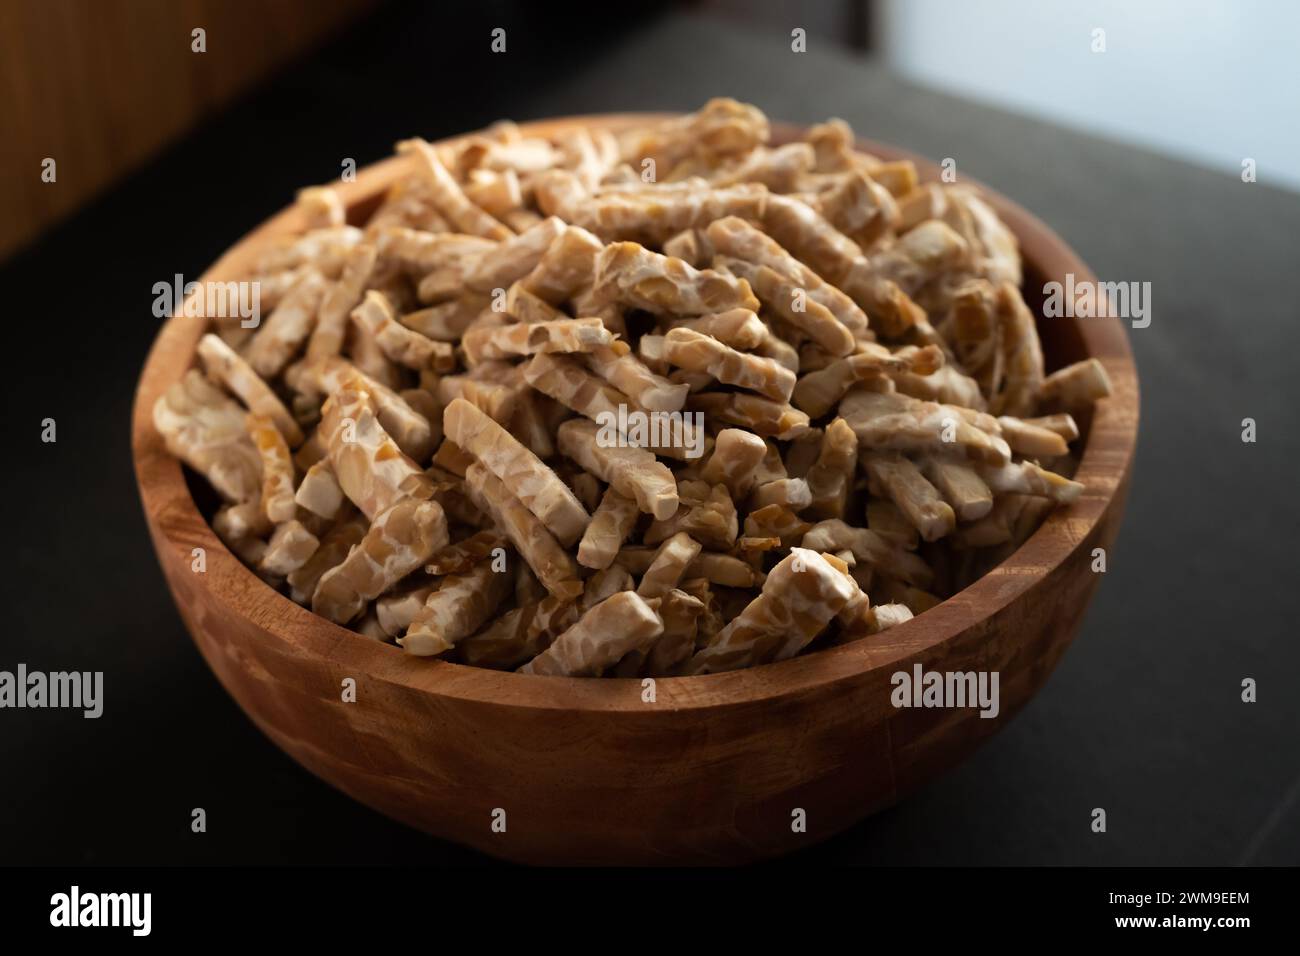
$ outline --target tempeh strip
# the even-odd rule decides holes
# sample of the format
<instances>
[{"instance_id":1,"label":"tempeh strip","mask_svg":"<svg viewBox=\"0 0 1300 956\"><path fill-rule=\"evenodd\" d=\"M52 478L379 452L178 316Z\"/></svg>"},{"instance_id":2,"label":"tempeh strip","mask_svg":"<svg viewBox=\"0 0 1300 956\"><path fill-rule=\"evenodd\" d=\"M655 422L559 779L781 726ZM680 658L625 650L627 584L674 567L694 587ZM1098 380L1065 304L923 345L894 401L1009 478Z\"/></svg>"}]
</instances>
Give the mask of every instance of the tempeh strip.
<instances>
[{"instance_id":1,"label":"tempeh strip","mask_svg":"<svg viewBox=\"0 0 1300 956\"><path fill-rule=\"evenodd\" d=\"M445 408L443 423L446 437L489 469L511 494L535 514L565 547L570 547L581 537L591 518L567 485L543 462L512 435L475 406L462 399L456 399Z\"/></svg>"},{"instance_id":2,"label":"tempeh strip","mask_svg":"<svg viewBox=\"0 0 1300 956\"><path fill-rule=\"evenodd\" d=\"M606 299L655 312L666 312L678 315L701 315L736 308L759 309L759 303L745 280L711 270L697 270L683 261L655 253L633 242L623 242L606 246L597 258L596 291Z\"/></svg>"},{"instance_id":3,"label":"tempeh strip","mask_svg":"<svg viewBox=\"0 0 1300 956\"><path fill-rule=\"evenodd\" d=\"M811 526L802 537L801 546L819 552L851 551L855 558L909 583L926 586L933 580L933 572L923 559L870 529L853 527L838 519L828 519Z\"/></svg>"},{"instance_id":4,"label":"tempeh strip","mask_svg":"<svg viewBox=\"0 0 1300 956\"><path fill-rule=\"evenodd\" d=\"M516 550L550 594L563 598L574 598L583 591L576 564L551 533L523 503L481 462L476 461L467 468L465 480L466 491L474 505L491 516L496 525L509 537Z\"/></svg>"},{"instance_id":5,"label":"tempeh strip","mask_svg":"<svg viewBox=\"0 0 1300 956\"><path fill-rule=\"evenodd\" d=\"M571 419L560 426L557 437L558 447L562 453L615 488L623 495L636 501L640 509L662 520L671 517L678 509L677 487L671 471L657 460L652 452L640 448L622 447L601 437L605 430L584 419Z\"/></svg>"},{"instance_id":6,"label":"tempeh strip","mask_svg":"<svg viewBox=\"0 0 1300 956\"><path fill-rule=\"evenodd\" d=\"M372 521L404 496L428 497L431 492L431 483L418 466L403 454L379 422L374 412L369 392L357 381L336 391L324 404L320 429L335 475L344 494Z\"/></svg>"},{"instance_id":7,"label":"tempeh strip","mask_svg":"<svg viewBox=\"0 0 1300 956\"><path fill-rule=\"evenodd\" d=\"M796 374L773 360L737 351L710 336L685 328L673 328L665 335L664 354L667 361L682 368L709 374L721 382L754 391L777 402L788 402L796 384Z\"/></svg>"},{"instance_id":8,"label":"tempeh strip","mask_svg":"<svg viewBox=\"0 0 1300 956\"><path fill-rule=\"evenodd\" d=\"M924 474L942 494L953 509L957 519L964 522L976 520L986 515L993 506L993 494L972 465L966 462L933 458L925 462L923 468Z\"/></svg>"},{"instance_id":9,"label":"tempeh strip","mask_svg":"<svg viewBox=\"0 0 1300 956\"><path fill-rule=\"evenodd\" d=\"M470 201L454 178L440 160L434 147L419 138L397 143L398 154L413 155L422 174L430 187L432 198L439 211L461 232L498 241L507 240L514 235L512 231Z\"/></svg>"},{"instance_id":10,"label":"tempeh strip","mask_svg":"<svg viewBox=\"0 0 1300 956\"><path fill-rule=\"evenodd\" d=\"M599 318L566 319L471 329L464 334L462 343L468 362L472 365L488 360L506 359L541 353L579 353L610 345L614 339Z\"/></svg>"},{"instance_id":11,"label":"tempeh strip","mask_svg":"<svg viewBox=\"0 0 1300 956\"><path fill-rule=\"evenodd\" d=\"M649 411L679 412L684 406L689 387L683 384L677 384L654 372L632 353L625 343L615 342L608 346L599 346L589 349L585 358L588 364L601 378L636 402L640 408Z\"/></svg>"},{"instance_id":12,"label":"tempeh strip","mask_svg":"<svg viewBox=\"0 0 1300 956\"><path fill-rule=\"evenodd\" d=\"M335 519L343 507L344 495L327 456L313 464L306 472L295 493L295 500L298 505L325 519Z\"/></svg>"},{"instance_id":13,"label":"tempeh strip","mask_svg":"<svg viewBox=\"0 0 1300 956\"><path fill-rule=\"evenodd\" d=\"M436 368L442 371L451 371L455 366L453 350L449 344L432 340L399 323L387 297L381 292L371 290L366 293L363 301L351 314L352 321L372 338L388 359L399 364L416 370Z\"/></svg>"},{"instance_id":14,"label":"tempeh strip","mask_svg":"<svg viewBox=\"0 0 1300 956\"><path fill-rule=\"evenodd\" d=\"M684 576L686 571L702 550L702 546L685 532L680 532L662 542L650 565L642 576L637 593L644 598L660 597L677 586Z\"/></svg>"},{"instance_id":15,"label":"tempeh strip","mask_svg":"<svg viewBox=\"0 0 1300 956\"><path fill-rule=\"evenodd\" d=\"M635 499L622 494L611 485L606 490L579 544L577 555L578 563L585 567L602 570L610 567L633 528L640 513Z\"/></svg>"},{"instance_id":16,"label":"tempeh strip","mask_svg":"<svg viewBox=\"0 0 1300 956\"><path fill-rule=\"evenodd\" d=\"M570 676L598 676L631 651L648 649L663 632L663 622L641 597L631 591L623 591L594 606L575 624L563 633L543 652L519 669L523 673L541 675Z\"/></svg>"},{"instance_id":17,"label":"tempeh strip","mask_svg":"<svg viewBox=\"0 0 1300 956\"><path fill-rule=\"evenodd\" d=\"M757 470L767 451L767 446L760 437L742 429L730 428L721 430L717 433L713 452L701 472L701 477L711 484L724 484L735 502L743 500L753 486L757 475Z\"/></svg>"},{"instance_id":18,"label":"tempeh strip","mask_svg":"<svg viewBox=\"0 0 1300 956\"><path fill-rule=\"evenodd\" d=\"M442 507L435 501L406 498L399 501L376 518L360 542L339 565L328 571L321 578L312 599L312 611L340 624L346 624L361 614L367 602L378 597L420 566L436 551L448 543L447 523Z\"/></svg>"},{"instance_id":19,"label":"tempeh strip","mask_svg":"<svg viewBox=\"0 0 1300 956\"><path fill-rule=\"evenodd\" d=\"M303 432L287 408L244 359L217 336L210 333L203 336L198 345L198 353L210 377L223 384L243 402L250 412L269 419L280 432L289 445L296 446L304 440Z\"/></svg>"},{"instance_id":20,"label":"tempeh strip","mask_svg":"<svg viewBox=\"0 0 1300 956\"><path fill-rule=\"evenodd\" d=\"M397 643L414 656L436 656L453 648L456 644L478 631L497 611L501 602L509 595L513 585L513 574L494 570L492 562L485 560L466 573L445 578L440 587L429 595L424 605L415 615L403 637L398 638Z\"/></svg>"},{"instance_id":21,"label":"tempeh strip","mask_svg":"<svg viewBox=\"0 0 1300 956\"><path fill-rule=\"evenodd\" d=\"M760 594L705 647L692 658L687 673L700 674L731 670L756 664L787 659L800 651L829 624L854 594L855 588L847 577L816 552L802 548L792 548L789 556L779 562L769 575Z\"/></svg>"},{"instance_id":22,"label":"tempeh strip","mask_svg":"<svg viewBox=\"0 0 1300 956\"><path fill-rule=\"evenodd\" d=\"M311 267L275 307L244 348L243 356L256 373L264 379L270 379L278 375L308 339L317 317L317 313L329 284L319 271Z\"/></svg>"},{"instance_id":23,"label":"tempeh strip","mask_svg":"<svg viewBox=\"0 0 1300 956\"><path fill-rule=\"evenodd\" d=\"M306 352L308 359L319 359L338 355L343 347L349 314L358 305L375 269L378 253L376 245L364 241L349 251L342 276L326 293L320 307L316 324L308 341Z\"/></svg>"},{"instance_id":24,"label":"tempeh strip","mask_svg":"<svg viewBox=\"0 0 1300 956\"><path fill-rule=\"evenodd\" d=\"M955 526L956 516L953 509L924 477L914 463L900 456L869 454L865 456L866 469L871 479L894 503L914 525L925 541L935 541L951 532Z\"/></svg>"},{"instance_id":25,"label":"tempeh strip","mask_svg":"<svg viewBox=\"0 0 1300 956\"><path fill-rule=\"evenodd\" d=\"M246 430L246 412L217 388L199 370L191 369L156 401L152 411L153 423L171 453L208 479L213 488L228 502L250 501L259 494L261 475L260 457Z\"/></svg>"},{"instance_id":26,"label":"tempeh strip","mask_svg":"<svg viewBox=\"0 0 1300 956\"><path fill-rule=\"evenodd\" d=\"M276 524L294 519L297 512L293 483L293 465L289 450L283 436L269 416L250 413L246 420L246 426L260 457L262 476L261 497L263 512L269 521Z\"/></svg>"}]
</instances>

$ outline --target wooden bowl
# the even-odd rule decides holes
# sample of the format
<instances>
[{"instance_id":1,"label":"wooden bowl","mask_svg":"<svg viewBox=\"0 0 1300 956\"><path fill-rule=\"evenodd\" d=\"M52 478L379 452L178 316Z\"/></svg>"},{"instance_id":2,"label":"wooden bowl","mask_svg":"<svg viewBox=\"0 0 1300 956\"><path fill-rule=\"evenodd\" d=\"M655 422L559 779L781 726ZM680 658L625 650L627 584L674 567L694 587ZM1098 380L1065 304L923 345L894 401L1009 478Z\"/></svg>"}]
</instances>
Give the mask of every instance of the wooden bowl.
<instances>
[{"instance_id":1,"label":"wooden bowl","mask_svg":"<svg viewBox=\"0 0 1300 956\"><path fill-rule=\"evenodd\" d=\"M654 702L645 701L640 680L534 677L417 658L335 626L269 588L225 548L201 515L178 463L152 428L151 406L192 365L203 322L174 316L162 328L147 359L136 394L132 449L146 518L164 574L192 637L219 680L258 726L302 765L356 799L415 828L511 860L539 863L745 862L813 844L890 805L953 765L1012 717L1041 686L1071 641L1101 575L1091 572L1093 548L1110 548L1118 529L1130 478L1139 408L1135 366L1118 319L1056 319L1041 324L1049 370L1090 355L1103 362L1116 391L1081 422L1079 479L1088 489L1074 505L1056 510L1010 558L961 592L910 622L871 638L770 665L722 674L657 680ZM890 703L891 675L919 663L927 670L1000 672L1001 710L995 719L981 719L975 709L897 709ZM1023 245L1030 307L1039 306L1043 281L1096 278L1059 237L1018 206L986 189L985 194ZM222 256L203 281L239 279L263 242L300 227L295 210L272 217ZM338 185L353 221L362 221L406 164L393 158L359 171L355 182ZM547 136L577 123L616 127L647 118L623 115L560 119L529 124L524 129ZM894 148L864 141L861 147L881 157L915 159L923 179L938 179L937 167ZM192 572L193 548L206 549L206 573ZM775 126L773 141L789 142L799 131ZM356 681L356 702L341 699L346 677ZM799 808L807 818L804 832L791 825Z\"/></svg>"}]
</instances>

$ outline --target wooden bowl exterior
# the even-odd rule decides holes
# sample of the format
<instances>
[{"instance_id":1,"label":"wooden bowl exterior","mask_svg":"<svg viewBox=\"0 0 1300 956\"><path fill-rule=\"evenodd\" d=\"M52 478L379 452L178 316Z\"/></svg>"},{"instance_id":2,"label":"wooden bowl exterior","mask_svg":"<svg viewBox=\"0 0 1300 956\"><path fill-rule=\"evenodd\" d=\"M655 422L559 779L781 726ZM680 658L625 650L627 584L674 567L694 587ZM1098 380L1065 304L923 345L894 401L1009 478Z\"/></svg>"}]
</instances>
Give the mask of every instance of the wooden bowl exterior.
<instances>
[{"instance_id":1,"label":"wooden bowl exterior","mask_svg":"<svg viewBox=\"0 0 1300 956\"><path fill-rule=\"evenodd\" d=\"M261 730L305 767L356 799L415 828L501 857L531 863L730 863L758 859L813 844L890 805L957 762L1013 716L1042 685L1074 636L1100 576L1091 571L1093 548L1110 548L1119 527L1131 471L1139 408L1136 373L1124 330L1117 319L1054 319L1044 333L1049 362L1058 365L1090 355L1102 360L1116 391L1087 421L1077 477L1088 489L1073 506L1055 511L1026 543L992 572L919 618L876 637L771 665L731 673L656 681L656 702L645 703L640 680L540 678L416 658L333 625L270 589L225 548L199 512L180 468L153 429L150 411L157 397L192 365L202 322L175 316L164 324L143 368L134 409L133 450L143 507L160 563L189 632L219 680ZM1001 710L995 719L981 719L976 710L896 709L890 704L891 675L918 663L927 670L1000 671ZM1059 237L1021 208L986 189L985 194L1020 240L1028 271L1038 279L1095 279ZM293 209L267 220L214 264L202 281L230 280L244 274L258 245L299 225ZM355 182L338 185L353 216L365 215L405 164L392 158L360 171ZM644 117L621 115L550 120L523 127L546 135L575 123L619 126ZM914 158L924 179L938 179L936 166L899 150L863 141L875 155ZM193 548L206 550L206 572L191 571ZM798 807L806 812L806 832L794 832L791 815ZM342 701L344 679L356 679L356 702ZM798 131L777 126L773 141L789 141ZM505 832L492 825L505 810Z\"/></svg>"}]
</instances>

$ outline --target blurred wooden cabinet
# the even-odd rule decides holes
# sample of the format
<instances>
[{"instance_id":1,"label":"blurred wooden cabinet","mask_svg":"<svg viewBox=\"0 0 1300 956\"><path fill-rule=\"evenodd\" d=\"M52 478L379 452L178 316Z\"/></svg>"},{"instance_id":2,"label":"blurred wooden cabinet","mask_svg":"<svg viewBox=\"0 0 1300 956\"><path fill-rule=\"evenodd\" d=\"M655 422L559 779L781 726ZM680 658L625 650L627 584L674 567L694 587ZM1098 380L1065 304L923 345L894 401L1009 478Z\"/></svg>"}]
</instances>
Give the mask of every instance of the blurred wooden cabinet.
<instances>
[{"instance_id":1,"label":"blurred wooden cabinet","mask_svg":"<svg viewBox=\"0 0 1300 956\"><path fill-rule=\"evenodd\" d=\"M0 258L8 255L52 223L65 216L217 108L375 6L377 0L0 0L0 239ZM54 160L54 182L42 180L47 158ZM195 52L194 30L202 30L206 52Z\"/></svg>"}]
</instances>

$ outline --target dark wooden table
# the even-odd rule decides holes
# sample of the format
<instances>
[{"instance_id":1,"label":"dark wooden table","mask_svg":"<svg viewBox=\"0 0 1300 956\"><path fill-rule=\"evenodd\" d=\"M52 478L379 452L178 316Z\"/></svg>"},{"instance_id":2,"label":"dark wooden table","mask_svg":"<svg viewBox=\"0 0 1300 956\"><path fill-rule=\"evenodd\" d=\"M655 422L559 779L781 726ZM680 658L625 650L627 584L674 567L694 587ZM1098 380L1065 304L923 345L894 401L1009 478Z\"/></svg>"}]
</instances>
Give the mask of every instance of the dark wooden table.
<instances>
[{"instance_id":1,"label":"dark wooden table","mask_svg":"<svg viewBox=\"0 0 1300 956\"><path fill-rule=\"evenodd\" d=\"M1300 640L1300 589L1296 582L1297 356L1300 352L1300 195L1239 179L915 87L810 35L807 54L791 53L788 34L764 36L710 22L670 17L593 31L567 22L510 21L507 55L488 52L489 19L451 20L413 7L391 10L273 81L0 269L7 308L4 607L9 615L0 666L105 671L105 715L96 721L61 711L0 711L0 863L379 862L475 863L483 858L394 825L316 781L265 740L226 696L193 649L167 594L146 537L129 463L128 420L134 381L154 331L152 284L179 272L193 279L236 237L289 200L295 187L336 176L345 156L369 163L407 134L445 135L494 120L614 110L694 108L712 94L750 99L775 119L804 122L840 115L862 134L942 159L1022 203L1060 232L1104 280L1151 282L1153 322L1131 333L1143 389L1142 433L1126 524L1080 636L1040 696L965 765L900 806L790 861L898 864L1293 864L1300 861ZM57 419L57 444L39 442L40 421ZM190 832L192 808L207 810L208 833ZM1244 677L1258 680L1258 703L1240 701ZM1090 831L1094 807L1107 809L1108 832ZM1244 417L1258 421L1258 442L1240 441Z\"/></svg>"}]
</instances>

